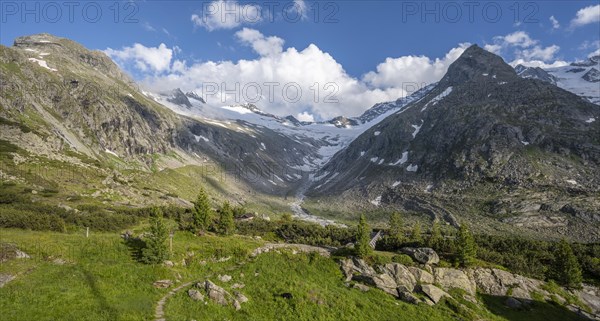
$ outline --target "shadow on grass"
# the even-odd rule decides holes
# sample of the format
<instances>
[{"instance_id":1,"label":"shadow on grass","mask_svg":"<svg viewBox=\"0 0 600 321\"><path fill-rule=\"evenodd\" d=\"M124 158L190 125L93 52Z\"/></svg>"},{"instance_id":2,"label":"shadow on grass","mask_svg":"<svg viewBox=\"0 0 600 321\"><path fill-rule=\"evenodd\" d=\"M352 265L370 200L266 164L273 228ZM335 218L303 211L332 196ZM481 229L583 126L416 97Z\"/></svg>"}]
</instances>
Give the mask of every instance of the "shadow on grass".
<instances>
[{"instance_id":1,"label":"shadow on grass","mask_svg":"<svg viewBox=\"0 0 600 321\"><path fill-rule=\"evenodd\" d=\"M108 302L106 298L102 293L100 289L97 284L96 277L92 273L87 270L82 268L81 271L83 273L86 282L91 291L92 294L96 300L102 311L107 314L110 320L117 320L118 316L117 312Z\"/></svg>"},{"instance_id":2,"label":"shadow on grass","mask_svg":"<svg viewBox=\"0 0 600 321\"><path fill-rule=\"evenodd\" d=\"M511 321L588 321L589 319L569 310L563 306L553 303L537 301L533 301L529 304L523 305L523 307L516 309L507 307L504 303L509 298L505 296L499 296L481 295L483 302L488 310L494 314Z\"/></svg>"},{"instance_id":3,"label":"shadow on grass","mask_svg":"<svg viewBox=\"0 0 600 321\"><path fill-rule=\"evenodd\" d=\"M136 237L132 237L124 240L124 244L129 248L129 252L132 259L138 262L141 262L142 256L142 250L146 247L146 243L141 239Z\"/></svg>"}]
</instances>

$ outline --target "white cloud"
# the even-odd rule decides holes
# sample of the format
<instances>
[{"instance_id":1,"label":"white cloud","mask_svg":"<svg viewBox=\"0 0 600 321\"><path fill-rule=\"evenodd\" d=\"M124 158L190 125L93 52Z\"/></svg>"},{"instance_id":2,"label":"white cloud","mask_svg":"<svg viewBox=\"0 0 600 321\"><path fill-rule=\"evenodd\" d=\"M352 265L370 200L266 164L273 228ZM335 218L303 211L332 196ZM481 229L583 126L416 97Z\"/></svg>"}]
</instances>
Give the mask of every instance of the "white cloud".
<instances>
[{"instance_id":1,"label":"white cloud","mask_svg":"<svg viewBox=\"0 0 600 321\"><path fill-rule=\"evenodd\" d=\"M328 53L311 44L301 50L294 48L285 48L283 39L276 37L268 37L255 30L243 29L235 34L241 42L252 47L259 54L255 59L234 61L213 61L199 62L187 65L182 61L177 61L172 64L171 73L158 75L152 74L147 75L143 82L150 90L163 91L167 88L181 88L185 90L194 90L204 95L208 102L216 105L242 103L256 97L257 87L260 92L260 100L253 103L266 112L282 116L293 115L320 120L342 115L347 116L357 116L376 103L384 101L390 101L406 95L407 88L402 87L403 83L410 82L412 86L409 90L414 91L422 84L437 81L442 77L449 64L461 54L466 45L453 49L441 59L431 59L427 57L410 57L389 58L377 67L377 71L367 74L360 78L350 76L338 62ZM225 92L233 90L239 85L241 95L236 96ZM297 88L301 89L301 95L295 101ZM206 94L216 86L216 94ZM283 89L287 85L288 93L286 97ZM270 87L269 83L275 83L274 87Z\"/></svg>"},{"instance_id":2,"label":"white cloud","mask_svg":"<svg viewBox=\"0 0 600 321\"><path fill-rule=\"evenodd\" d=\"M546 63L542 61L538 60L525 60L521 58L517 59L513 60L515 61L510 62L510 65L514 67L520 64L529 67L539 67L544 69L548 68L560 67L565 66L570 64L566 61L558 60L551 63Z\"/></svg>"},{"instance_id":3,"label":"white cloud","mask_svg":"<svg viewBox=\"0 0 600 321\"><path fill-rule=\"evenodd\" d=\"M134 62L136 67L142 71L148 71L161 72L169 70L171 60L173 56L173 49L168 48L163 42L157 47L147 47L136 42L133 46L124 48L120 50L116 50L108 48L104 51L106 54L118 63L122 65L130 62Z\"/></svg>"},{"instance_id":4,"label":"white cloud","mask_svg":"<svg viewBox=\"0 0 600 321\"><path fill-rule=\"evenodd\" d=\"M195 26L202 27L209 31L221 29L232 29L240 26L244 24L251 24L259 22L262 20L262 9L257 3L240 4L236 1L232 0L218 0L208 3L204 3L202 15L194 14L191 16L191 20Z\"/></svg>"},{"instance_id":5,"label":"white cloud","mask_svg":"<svg viewBox=\"0 0 600 321\"><path fill-rule=\"evenodd\" d=\"M458 58L470 44L464 43L455 48L451 49L443 58L437 58L433 60L425 56L405 56L397 58L386 58L385 62L378 65L375 71L367 73L363 78L364 82L376 88L405 88L405 85L413 83L420 84L428 84L441 79L446 72L450 64Z\"/></svg>"},{"instance_id":6,"label":"white cloud","mask_svg":"<svg viewBox=\"0 0 600 321\"><path fill-rule=\"evenodd\" d=\"M296 117L299 121L314 122L314 116L311 114L307 112L301 112L303 113L298 113Z\"/></svg>"},{"instance_id":7,"label":"white cloud","mask_svg":"<svg viewBox=\"0 0 600 321\"><path fill-rule=\"evenodd\" d=\"M527 33L523 31L517 31L508 35L501 37L503 36L494 37L495 41L499 41L501 44L511 46L516 46L524 48L537 44L538 41L531 39Z\"/></svg>"},{"instance_id":8,"label":"white cloud","mask_svg":"<svg viewBox=\"0 0 600 321\"><path fill-rule=\"evenodd\" d=\"M587 24L600 22L600 4L594 6L590 6L580 9L577 13L575 18L571 20L571 28L579 27Z\"/></svg>"},{"instance_id":9,"label":"white cloud","mask_svg":"<svg viewBox=\"0 0 600 321\"><path fill-rule=\"evenodd\" d=\"M553 16L550 16L549 19L550 20L552 24L552 28L554 29L558 29L560 28L560 24L558 20Z\"/></svg>"},{"instance_id":10,"label":"white cloud","mask_svg":"<svg viewBox=\"0 0 600 321\"><path fill-rule=\"evenodd\" d=\"M308 17L308 9L306 4L304 0L294 0L293 3L289 4L289 7L287 7L286 14L287 18L292 21L297 19L300 20L306 20Z\"/></svg>"},{"instance_id":11,"label":"white cloud","mask_svg":"<svg viewBox=\"0 0 600 321\"><path fill-rule=\"evenodd\" d=\"M142 25L144 29L148 31L154 32L157 30L148 22L144 22Z\"/></svg>"},{"instance_id":12,"label":"white cloud","mask_svg":"<svg viewBox=\"0 0 600 321\"><path fill-rule=\"evenodd\" d=\"M530 62L536 65L544 64L548 65L552 65L551 61L556 59L555 56L561 48L556 45L552 45L545 47L539 46L539 41L530 37L529 34L523 31L516 31L516 32L503 36L497 36L493 38L493 44L488 44L484 45L484 49L499 55L502 55L511 49L514 56L515 61ZM555 62L559 64L563 62L559 61Z\"/></svg>"},{"instance_id":13,"label":"white cloud","mask_svg":"<svg viewBox=\"0 0 600 321\"><path fill-rule=\"evenodd\" d=\"M235 34L238 39L243 43L252 47L255 52L262 56L267 56L280 54L283 49L284 40L278 37L274 36L266 37L261 33L254 29L244 28Z\"/></svg>"},{"instance_id":14,"label":"white cloud","mask_svg":"<svg viewBox=\"0 0 600 321\"><path fill-rule=\"evenodd\" d=\"M539 46L535 46L529 49L519 50L516 51L516 57L521 58L528 60L536 60L536 59L544 61L549 61L553 59L555 55L560 49L560 47L556 45L553 45L543 48Z\"/></svg>"}]
</instances>

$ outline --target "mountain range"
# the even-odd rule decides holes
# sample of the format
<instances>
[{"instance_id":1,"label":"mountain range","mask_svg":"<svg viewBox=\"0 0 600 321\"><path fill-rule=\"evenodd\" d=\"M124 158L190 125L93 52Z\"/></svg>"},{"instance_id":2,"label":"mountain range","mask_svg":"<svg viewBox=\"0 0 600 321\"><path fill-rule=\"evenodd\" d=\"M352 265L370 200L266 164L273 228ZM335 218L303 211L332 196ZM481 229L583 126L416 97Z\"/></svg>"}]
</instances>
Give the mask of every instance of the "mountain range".
<instances>
[{"instance_id":1,"label":"mountain range","mask_svg":"<svg viewBox=\"0 0 600 321\"><path fill-rule=\"evenodd\" d=\"M292 116L271 115L252 103L222 106L192 91L169 87L158 93L143 90L102 52L89 50L71 40L43 34L17 38L12 47L0 46L0 155L2 179L29 186L34 192L55 191L55 198L39 198L69 207L75 202L119 203L134 206L152 203L189 205L200 185L208 187L213 197L226 196L247 207L270 212L291 211L312 220L313 215L343 222L365 211L376 222L391 210L402 210L416 217L438 220L457 226L466 221L480 230L525 233L551 238L565 236L584 241L600 240L600 121L600 56L552 70L508 65L501 58L475 45L467 49L449 68L444 78L396 101L377 104L357 117L341 116L322 122L303 122Z\"/></svg>"}]
</instances>

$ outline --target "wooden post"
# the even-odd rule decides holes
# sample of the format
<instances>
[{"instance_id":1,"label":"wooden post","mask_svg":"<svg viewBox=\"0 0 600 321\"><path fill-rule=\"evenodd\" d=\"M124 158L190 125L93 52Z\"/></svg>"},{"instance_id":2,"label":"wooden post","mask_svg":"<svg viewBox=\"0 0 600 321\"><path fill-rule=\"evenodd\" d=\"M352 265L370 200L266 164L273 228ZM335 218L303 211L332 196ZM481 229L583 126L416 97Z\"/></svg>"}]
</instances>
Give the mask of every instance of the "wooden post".
<instances>
[{"instance_id":1,"label":"wooden post","mask_svg":"<svg viewBox=\"0 0 600 321\"><path fill-rule=\"evenodd\" d=\"M86 238L90 237L89 236L89 227L86 227Z\"/></svg>"},{"instance_id":2,"label":"wooden post","mask_svg":"<svg viewBox=\"0 0 600 321\"><path fill-rule=\"evenodd\" d=\"M173 239L174 233L175 232L171 231L169 240L170 254L171 258L173 255L173 248L172 250L173 243Z\"/></svg>"}]
</instances>

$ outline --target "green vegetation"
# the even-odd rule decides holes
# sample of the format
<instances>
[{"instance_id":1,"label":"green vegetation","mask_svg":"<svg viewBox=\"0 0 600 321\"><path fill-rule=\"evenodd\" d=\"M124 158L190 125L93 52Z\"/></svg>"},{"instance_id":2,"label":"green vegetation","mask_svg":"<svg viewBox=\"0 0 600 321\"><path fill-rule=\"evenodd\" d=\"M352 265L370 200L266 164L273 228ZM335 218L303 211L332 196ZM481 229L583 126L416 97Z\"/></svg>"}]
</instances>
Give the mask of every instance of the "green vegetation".
<instances>
[{"instance_id":1,"label":"green vegetation","mask_svg":"<svg viewBox=\"0 0 600 321\"><path fill-rule=\"evenodd\" d=\"M410 241L416 245L414 246L421 246L423 243L423 239L421 233L421 226L419 223L415 223L413 226L413 230L412 228L410 236Z\"/></svg>"},{"instance_id":2,"label":"green vegetation","mask_svg":"<svg viewBox=\"0 0 600 321\"><path fill-rule=\"evenodd\" d=\"M397 240L402 241L404 238L403 224L401 216L399 212L395 211L390 215L388 233L390 237L396 238Z\"/></svg>"},{"instance_id":3,"label":"green vegetation","mask_svg":"<svg viewBox=\"0 0 600 321\"><path fill-rule=\"evenodd\" d=\"M142 256L141 258L142 262L149 264L157 264L161 263L169 258L169 255L166 242L169 235L167 228L163 219L163 215L161 210L157 208L153 208L150 220L150 230L148 236L144 239L145 247L142 251Z\"/></svg>"},{"instance_id":4,"label":"green vegetation","mask_svg":"<svg viewBox=\"0 0 600 321\"><path fill-rule=\"evenodd\" d=\"M356 241L355 247L356 255L360 257L365 258L369 256L372 252L372 248L369 244L370 240L371 229L366 221L364 213L360 218L357 228Z\"/></svg>"},{"instance_id":5,"label":"green vegetation","mask_svg":"<svg viewBox=\"0 0 600 321\"><path fill-rule=\"evenodd\" d=\"M573 251L570 244L564 239L556 244L555 255L555 261L553 266L554 270L553 272L557 281L568 288L576 289L581 288L582 276L581 268Z\"/></svg>"},{"instance_id":6,"label":"green vegetation","mask_svg":"<svg viewBox=\"0 0 600 321\"><path fill-rule=\"evenodd\" d=\"M219 218L216 229L219 234L224 235L231 235L235 230L234 214L229 202L225 201L222 206L219 212Z\"/></svg>"},{"instance_id":7,"label":"green vegetation","mask_svg":"<svg viewBox=\"0 0 600 321\"><path fill-rule=\"evenodd\" d=\"M473 265L476 257L477 251L477 247L472 234L466 224L462 224L459 229L459 232L457 240L457 251L458 249L457 258L458 262L461 266L466 267Z\"/></svg>"},{"instance_id":8,"label":"green vegetation","mask_svg":"<svg viewBox=\"0 0 600 321\"><path fill-rule=\"evenodd\" d=\"M198 195L192 211L193 215L193 227L196 232L201 231L203 232L208 230L212 224L214 217L214 215L208 196L203 188L201 188Z\"/></svg>"}]
</instances>

